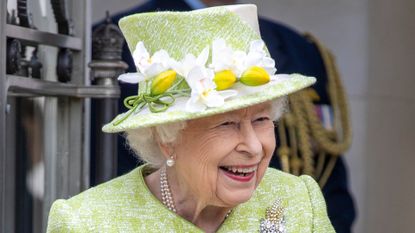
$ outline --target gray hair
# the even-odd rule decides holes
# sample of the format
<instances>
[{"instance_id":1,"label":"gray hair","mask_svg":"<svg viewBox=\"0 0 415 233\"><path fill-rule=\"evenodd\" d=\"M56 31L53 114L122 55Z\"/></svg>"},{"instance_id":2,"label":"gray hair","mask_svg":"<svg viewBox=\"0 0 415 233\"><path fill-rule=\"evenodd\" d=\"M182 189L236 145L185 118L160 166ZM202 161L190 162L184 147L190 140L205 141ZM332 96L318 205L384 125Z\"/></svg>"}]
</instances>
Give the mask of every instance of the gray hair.
<instances>
[{"instance_id":1,"label":"gray hair","mask_svg":"<svg viewBox=\"0 0 415 233\"><path fill-rule=\"evenodd\" d=\"M155 168L160 168L165 161L165 159L158 143L158 139L162 144L169 143L174 143L178 140L181 131L186 127L187 123L186 121L177 122L139 129L134 129L126 131L125 134L127 144L130 148L140 160L146 163ZM272 120L277 121L286 110L287 97L281 97L271 101L271 106Z\"/></svg>"}]
</instances>

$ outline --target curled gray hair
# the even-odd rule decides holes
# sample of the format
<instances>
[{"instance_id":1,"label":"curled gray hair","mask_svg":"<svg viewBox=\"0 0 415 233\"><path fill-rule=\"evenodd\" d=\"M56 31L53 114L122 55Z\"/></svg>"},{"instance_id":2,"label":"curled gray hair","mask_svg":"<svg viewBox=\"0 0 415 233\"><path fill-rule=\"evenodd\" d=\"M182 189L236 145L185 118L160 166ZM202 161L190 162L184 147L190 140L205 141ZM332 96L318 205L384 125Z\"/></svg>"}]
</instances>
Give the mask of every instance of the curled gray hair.
<instances>
[{"instance_id":1,"label":"curled gray hair","mask_svg":"<svg viewBox=\"0 0 415 233\"><path fill-rule=\"evenodd\" d=\"M167 143L175 143L178 139L180 135L180 131L184 129L187 125L185 121L179 122L138 129L129 130L125 132L126 142L130 149L134 151L135 155L141 160L146 163L155 168L160 168L165 161L165 159L163 155L157 140L164 144ZM272 120L277 121L286 110L287 97L282 97L271 101L271 106Z\"/></svg>"}]
</instances>

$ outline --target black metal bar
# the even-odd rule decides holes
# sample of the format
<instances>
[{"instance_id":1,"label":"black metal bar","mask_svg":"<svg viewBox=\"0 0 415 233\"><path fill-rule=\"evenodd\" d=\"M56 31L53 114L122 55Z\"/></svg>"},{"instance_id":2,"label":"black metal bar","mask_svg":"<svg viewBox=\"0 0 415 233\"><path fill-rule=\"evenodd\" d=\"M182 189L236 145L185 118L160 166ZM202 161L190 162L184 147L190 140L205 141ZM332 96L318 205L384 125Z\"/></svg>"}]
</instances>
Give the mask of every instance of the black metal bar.
<instances>
[{"instance_id":1,"label":"black metal bar","mask_svg":"<svg viewBox=\"0 0 415 233\"><path fill-rule=\"evenodd\" d=\"M119 88L112 86L84 86L67 83L54 82L50 81L34 79L10 75L7 75L9 90L8 88L8 93L14 96L26 96L30 95L51 96L63 96L83 98L118 98L120 93Z\"/></svg>"},{"instance_id":2,"label":"black metal bar","mask_svg":"<svg viewBox=\"0 0 415 233\"><path fill-rule=\"evenodd\" d=\"M77 51L79 51L83 49L82 41L81 38L60 34L56 34L48 32L45 32L23 27L9 24L5 24L5 29L7 37L19 39L23 41L28 45L34 46L40 44L71 49Z\"/></svg>"},{"instance_id":3,"label":"black metal bar","mask_svg":"<svg viewBox=\"0 0 415 233\"><path fill-rule=\"evenodd\" d=\"M101 99L92 101L92 122L91 120L92 130L91 141L93 144L91 154L92 159L91 168L95 175L95 179L90 180L92 184L98 184L109 180L117 175L117 162L118 158L117 151L117 135L111 134L105 134L101 132L102 125L110 121L118 112L118 99ZM94 86L101 88L108 87L114 87L119 88L117 80L118 75L124 72L128 68L127 64L121 61L122 46L124 42L122 34L117 26L111 22L108 11L106 23L101 25L95 29L92 35L93 47L92 60L90 64L92 78Z\"/></svg>"},{"instance_id":4,"label":"black metal bar","mask_svg":"<svg viewBox=\"0 0 415 233\"><path fill-rule=\"evenodd\" d=\"M6 63L5 59L6 49L6 34L4 28L7 22L7 1L0 1L0 55L2 56L0 59L0 232L14 232L13 225L14 220L14 216L9 216L7 212L10 202L8 198L8 191L7 178L10 174L7 174L7 157L8 159L6 148L7 145L6 130L7 98L7 85L4 74L6 74Z\"/></svg>"},{"instance_id":5,"label":"black metal bar","mask_svg":"<svg viewBox=\"0 0 415 233\"><path fill-rule=\"evenodd\" d=\"M104 133L102 133L101 129L104 123L110 122L113 118L118 112L118 99L100 99L98 100L94 100L94 103L92 111L93 113L92 124L95 124L91 127L95 130L95 143L93 146L95 149L95 184L102 183L116 177L117 173L117 139L116 135Z\"/></svg>"}]
</instances>

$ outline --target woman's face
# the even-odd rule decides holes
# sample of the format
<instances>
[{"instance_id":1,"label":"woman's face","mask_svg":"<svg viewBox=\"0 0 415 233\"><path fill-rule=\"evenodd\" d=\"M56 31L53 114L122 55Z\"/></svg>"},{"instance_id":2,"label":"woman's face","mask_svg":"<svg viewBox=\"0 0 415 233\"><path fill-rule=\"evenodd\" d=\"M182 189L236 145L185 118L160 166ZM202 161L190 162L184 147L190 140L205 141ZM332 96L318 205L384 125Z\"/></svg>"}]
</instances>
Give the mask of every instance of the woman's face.
<instances>
[{"instance_id":1,"label":"woman's face","mask_svg":"<svg viewBox=\"0 0 415 233\"><path fill-rule=\"evenodd\" d=\"M270 103L264 103L240 110L204 118L189 121L178 142L174 145L176 160L175 171L181 190L185 190L198 199L197 201L209 205L228 207L232 207L249 200L263 176L268 166L275 147L274 125L271 119Z\"/></svg>"}]
</instances>

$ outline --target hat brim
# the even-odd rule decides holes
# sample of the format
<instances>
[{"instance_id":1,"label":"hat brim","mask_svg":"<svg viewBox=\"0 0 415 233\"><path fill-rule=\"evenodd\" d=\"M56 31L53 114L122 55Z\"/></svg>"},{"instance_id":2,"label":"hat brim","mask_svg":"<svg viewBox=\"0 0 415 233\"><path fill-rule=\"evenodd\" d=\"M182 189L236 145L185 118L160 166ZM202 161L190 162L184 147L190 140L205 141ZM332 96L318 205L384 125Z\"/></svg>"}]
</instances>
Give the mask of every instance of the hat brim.
<instances>
[{"instance_id":1,"label":"hat brim","mask_svg":"<svg viewBox=\"0 0 415 233\"><path fill-rule=\"evenodd\" d=\"M313 77L304 76L299 74L293 74L289 75L285 74L276 75L276 79L262 86L245 88L241 85L236 88L241 94L232 98L227 99L221 107L209 108L200 112L191 112L185 111L185 105L188 98L178 98L175 103L174 107L170 108L165 112L153 113L147 110L149 109L144 109L139 112L131 114L127 119L116 125L113 124L123 117L129 112L120 114L111 122L103 126L102 130L107 133L115 133L129 130L155 126L163 124L189 120L199 118L205 117L240 109L275 99L279 97L285 96L299 90L310 86L315 83L316 79Z\"/></svg>"}]
</instances>

